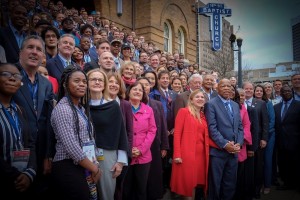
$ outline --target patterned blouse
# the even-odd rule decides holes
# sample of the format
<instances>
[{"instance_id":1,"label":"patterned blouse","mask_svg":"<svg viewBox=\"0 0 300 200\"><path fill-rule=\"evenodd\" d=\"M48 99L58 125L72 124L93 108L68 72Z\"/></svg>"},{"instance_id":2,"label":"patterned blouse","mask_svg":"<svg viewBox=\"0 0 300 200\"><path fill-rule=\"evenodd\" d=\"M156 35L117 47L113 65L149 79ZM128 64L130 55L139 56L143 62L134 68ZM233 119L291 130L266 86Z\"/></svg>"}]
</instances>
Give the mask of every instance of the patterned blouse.
<instances>
[{"instance_id":1,"label":"patterned blouse","mask_svg":"<svg viewBox=\"0 0 300 200\"><path fill-rule=\"evenodd\" d=\"M87 142L94 141L92 130L93 129L91 124L91 133L89 133L88 128L88 123L92 124L91 123L85 114L83 107L76 107L76 112L78 116L79 122L79 136L76 130L76 123L71 106L69 105L67 97L63 97L58 103L55 107L52 113L51 118L51 124L53 128L57 142L56 145L56 153L53 162L62 160L67 159L72 159L76 165L77 164L86 157L82 149L82 145Z\"/></svg>"}]
</instances>

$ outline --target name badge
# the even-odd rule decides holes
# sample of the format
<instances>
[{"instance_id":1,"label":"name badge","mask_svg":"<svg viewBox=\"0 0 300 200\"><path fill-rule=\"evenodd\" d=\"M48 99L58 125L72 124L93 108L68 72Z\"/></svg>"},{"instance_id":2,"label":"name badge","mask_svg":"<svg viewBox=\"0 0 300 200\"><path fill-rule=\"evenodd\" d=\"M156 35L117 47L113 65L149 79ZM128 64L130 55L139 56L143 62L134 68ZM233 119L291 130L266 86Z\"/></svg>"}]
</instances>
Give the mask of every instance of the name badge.
<instances>
[{"instance_id":1,"label":"name badge","mask_svg":"<svg viewBox=\"0 0 300 200\"><path fill-rule=\"evenodd\" d=\"M84 153L91 162L96 163L97 163L97 160L95 150L95 146L93 142L91 141L87 142L83 143L83 144L82 148Z\"/></svg>"},{"instance_id":2,"label":"name badge","mask_svg":"<svg viewBox=\"0 0 300 200\"><path fill-rule=\"evenodd\" d=\"M103 149L99 148L97 148L96 151L97 160L99 161L103 161L105 159Z\"/></svg>"},{"instance_id":3,"label":"name badge","mask_svg":"<svg viewBox=\"0 0 300 200\"><path fill-rule=\"evenodd\" d=\"M30 155L30 150L28 149L23 149L25 150L13 151L12 164L12 166L16 168L21 172L25 171L25 169L27 169L29 159Z\"/></svg>"}]
</instances>

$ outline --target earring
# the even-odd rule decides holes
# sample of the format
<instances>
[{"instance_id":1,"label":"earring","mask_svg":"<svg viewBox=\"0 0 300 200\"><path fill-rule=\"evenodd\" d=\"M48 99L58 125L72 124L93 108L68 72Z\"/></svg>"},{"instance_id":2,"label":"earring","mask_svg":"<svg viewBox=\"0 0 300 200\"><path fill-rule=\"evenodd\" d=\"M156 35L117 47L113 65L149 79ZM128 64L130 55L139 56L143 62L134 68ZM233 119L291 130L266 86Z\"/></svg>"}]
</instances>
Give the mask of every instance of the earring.
<instances>
[{"instance_id":1,"label":"earring","mask_svg":"<svg viewBox=\"0 0 300 200\"><path fill-rule=\"evenodd\" d=\"M21 84L22 87L24 85L22 81Z\"/></svg>"}]
</instances>

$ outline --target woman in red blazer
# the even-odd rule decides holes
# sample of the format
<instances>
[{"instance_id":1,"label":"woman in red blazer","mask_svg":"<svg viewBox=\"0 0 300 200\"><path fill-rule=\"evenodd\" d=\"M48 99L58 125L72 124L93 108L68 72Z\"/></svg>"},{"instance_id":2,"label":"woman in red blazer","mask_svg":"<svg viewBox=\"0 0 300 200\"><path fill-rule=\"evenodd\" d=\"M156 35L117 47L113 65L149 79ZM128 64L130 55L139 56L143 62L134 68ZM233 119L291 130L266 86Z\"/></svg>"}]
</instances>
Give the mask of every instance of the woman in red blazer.
<instances>
[{"instance_id":1,"label":"woman in red blazer","mask_svg":"<svg viewBox=\"0 0 300 200\"><path fill-rule=\"evenodd\" d=\"M195 188L199 187L203 188L205 194L206 193L207 187L208 168L209 160L209 138L207 124L203 109L205 101L204 94L199 90L195 90L189 97L187 108L181 108L178 113L175 121L174 138L174 150L171 180L171 191L184 196L188 199L194 199L195 195Z\"/></svg>"}]
</instances>

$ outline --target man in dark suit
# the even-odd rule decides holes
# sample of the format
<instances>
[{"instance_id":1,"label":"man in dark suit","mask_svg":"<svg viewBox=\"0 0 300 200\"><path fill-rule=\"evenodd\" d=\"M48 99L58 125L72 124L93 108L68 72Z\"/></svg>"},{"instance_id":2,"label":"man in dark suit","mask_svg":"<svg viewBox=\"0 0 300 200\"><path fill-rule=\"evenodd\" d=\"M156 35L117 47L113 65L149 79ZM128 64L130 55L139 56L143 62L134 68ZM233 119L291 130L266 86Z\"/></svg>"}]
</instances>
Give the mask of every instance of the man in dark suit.
<instances>
[{"instance_id":1,"label":"man in dark suit","mask_svg":"<svg viewBox=\"0 0 300 200\"><path fill-rule=\"evenodd\" d=\"M244 139L243 128L240 115L239 105L236 103L230 100L231 90L231 85L229 79L222 79L218 85L218 96L212 99L205 104L205 115L207 119L210 137L216 144L219 148L210 147L210 152L209 181L208 198L210 200L217 200L215 199L230 200L234 197L237 177L238 159L237 154L239 151Z\"/></svg>"},{"instance_id":2,"label":"man in dark suit","mask_svg":"<svg viewBox=\"0 0 300 200\"><path fill-rule=\"evenodd\" d=\"M281 89L282 102L274 106L275 114L275 123L276 139L278 142L278 161L280 176L284 183L285 184L277 189L291 189L297 187L297 189L300 189L299 178L300 180L300 174L299 170L300 166L300 159L299 155L300 151L300 125L299 121L300 117L300 102L294 99L293 96L292 90L289 85L284 85Z\"/></svg>"},{"instance_id":3,"label":"man in dark suit","mask_svg":"<svg viewBox=\"0 0 300 200\"><path fill-rule=\"evenodd\" d=\"M26 8L20 5L16 5L18 6L14 7L11 13L10 20L8 26L0 29L0 45L4 48L7 62L10 63L14 63L18 62L19 54L21 45L26 36L25 31L24 33L23 28L26 24L27 18L27 12Z\"/></svg>"},{"instance_id":4,"label":"man in dark suit","mask_svg":"<svg viewBox=\"0 0 300 200\"><path fill-rule=\"evenodd\" d=\"M43 40L38 36L33 36L33 35L26 38L22 44L20 52L20 57L19 62L17 65L23 77L23 85L15 95L14 99L16 103L24 108L32 131L32 136L34 139L36 145L37 161L37 176L33 183L34 186L33 191L38 199L42 199L46 197L44 192L47 188L47 182L45 174L50 173L51 165L51 159L54 155L54 144L51 142L53 138L53 132L51 132L50 117L53 106L53 93L52 84L44 77L37 73L37 70L43 58L44 50Z\"/></svg>"},{"instance_id":5,"label":"man in dark suit","mask_svg":"<svg viewBox=\"0 0 300 200\"><path fill-rule=\"evenodd\" d=\"M189 90L178 95L174 103L174 119L175 119L178 112L180 108L182 108L186 107L188 100L189 96L191 92L201 88L203 79L202 80L202 76L198 74L193 74L188 80L188 85L189 83L190 90Z\"/></svg>"},{"instance_id":6,"label":"man in dark suit","mask_svg":"<svg viewBox=\"0 0 300 200\"><path fill-rule=\"evenodd\" d=\"M207 74L203 76L202 88L200 89L203 91L206 102L207 102L218 95L216 91L214 90L213 89L214 79L213 75L209 74Z\"/></svg>"},{"instance_id":7,"label":"man in dark suit","mask_svg":"<svg viewBox=\"0 0 300 200\"><path fill-rule=\"evenodd\" d=\"M259 123L258 130L258 139L257 144L251 144L254 146L258 146L257 150L254 153L254 177L255 187L253 193L254 197L256 198L260 198L260 191L262 187L264 175L263 177L263 172L264 166L263 168L264 158L264 149L266 146L268 138L269 121L268 116L267 107L265 102L261 100L257 99L253 97L254 93L254 88L253 84L249 82L245 82L243 85L243 89L245 90L246 104L250 107L254 108L256 110L258 117L258 125Z\"/></svg>"},{"instance_id":8,"label":"man in dark suit","mask_svg":"<svg viewBox=\"0 0 300 200\"><path fill-rule=\"evenodd\" d=\"M67 66L72 64L71 57L75 49L75 41L73 36L69 34L65 34L60 37L60 38L58 42L58 53L55 57L48 60L47 59L46 67L48 70L49 75L57 79L58 82L60 82L62 73Z\"/></svg>"}]
</instances>

